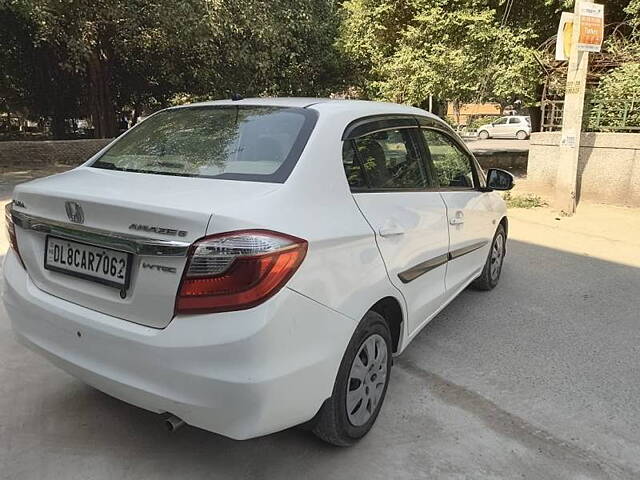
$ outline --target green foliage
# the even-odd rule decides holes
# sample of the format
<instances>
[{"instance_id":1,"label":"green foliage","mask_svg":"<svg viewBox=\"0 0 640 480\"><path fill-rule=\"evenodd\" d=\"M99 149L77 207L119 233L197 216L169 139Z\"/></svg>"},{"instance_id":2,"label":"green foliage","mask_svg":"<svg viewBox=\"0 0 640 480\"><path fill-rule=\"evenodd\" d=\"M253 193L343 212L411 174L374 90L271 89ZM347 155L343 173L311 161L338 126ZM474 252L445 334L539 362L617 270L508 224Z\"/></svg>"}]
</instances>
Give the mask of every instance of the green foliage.
<instances>
[{"instance_id":1,"label":"green foliage","mask_svg":"<svg viewBox=\"0 0 640 480\"><path fill-rule=\"evenodd\" d=\"M640 63L632 62L623 65L612 72L603 79L594 93L588 118L588 130L614 131L632 127L640 128Z\"/></svg>"},{"instance_id":2,"label":"green foliage","mask_svg":"<svg viewBox=\"0 0 640 480\"><path fill-rule=\"evenodd\" d=\"M533 98L537 69L531 48L526 44L535 36L529 28L501 25L497 12L480 1L413 0L409 1L385 0L349 0L343 4L344 17L339 44L361 67L363 89L368 96L418 105L423 104L431 94L441 99L465 101L478 100L503 100L517 98Z\"/></svg>"},{"instance_id":3,"label":"green foliage","mask_svg":"<svg viewBox=\"0 0 640 480\"><path fill-rule=\"evenodd\" d=\"M511 192L505 192L503 196L508 208L523 208L528 209L542 207L547 206L547 203L540 197L536 195L532 194L524 194L518 195Z\"/></svg>"},{"instance_id":4,"label":"green foliage","mask_svg":"<svg viewBox=\"0 0 640 480\"><path fill-rule=\"evenodd\" d=\"M539 0L509 2L502 0L347 0L342 5L343 18L338 45L347 55L354 60L360 89L364 96L424 106L430 94L447 101L495 101L505 106L517 99L532 105L539 100L538 91L543 77L534 55L540 44L556 33L560 12L573 9L573 0ZM640 11L640 0L607 0L606 5L606 23L622 22L628 17L637 24Z\"/></svg>"},{"instance_id":5,"label":"green foliage","mask_svg":"<svg viewBox=\"0 0 640 480\"><path fill-rule=\"evenodd\" d=\"M0 7L0 78L0 111L22 112L35 119L40 115L70 117L78 112L77 92L80 83L56 61L51 48L41 43L37 35L38 27L28 10L9 5Z\"/></svg>"},{"instance_id":6,"label":"green foliage","mask_svg":"<svg viewBox=\"0 0 640 480\"><path fill-rule=\"evenodd\" d=\"M244 95L322 95L343 85L340 59L334 46L338 25L336 8L331 0L247 0L240 5L232 0L3 0L0 4L0 18L3 28L0 34L0 90L25 99L34 97L33 78L50 77L49 72L59 72L52 85L41 82L37 89L52 94L71 86L72 97L64 103L78 106L81 113L104 119L104 127L112 133L116 111L133 108L138 112L167 105L178 96L193 98L220 98L238 92ZM39 101L28 106L36 116L50 116L52 110ZM27 65L19 65L25 51L30 54ZM67 118L72 112L61 112Z\"/></svg>"},{"instance_id":7,"label":"green foliage","mask_svg":"<svg viewBox=\"0 0 640 480\"><path fill-rule=\"evenodd\" d=\"M640 26L640 0L630 0L629 3L625 9L625 12L630 16L629 21L635 26Z\"/></svg>"},{"instance_id":8,"label":"green foliage","mask_svg":"<svg viewBox=\"0 0 640 480\"><path fill-rule=\"evenodd\" d=\"M603 78L596 91L595 99L631 99L635 97L640 100L640 63L632 62L621 66L605 77Z\"/></svg>"},{"instance_id":9,"label":"green foliage","mask_svg":"<svg viewBox=\"0 0 640 480\"><path fill-rule=\"evenodd\" d=\"M496 116L481 116L479 117L474 117L469 123L467 127L470 129L477 129L483 126L492 123L495 119L496 121Z\"/></svg>"},{"instance_id":10,"label":"green foliage","mask_svg":"<svg viewBox=\"0 0 640 480\"><path fill-rule=\"evenodd\" d=\"M555 33L560 11L572 8L573 0L538 0L509 2L502 0L259 0L142 0L0 0L0 109L26 112L33 117L51 117L57 130L63 129L65 119L90 114L106 135L113 133L117 112L133 109L136 113L186 101L225 97L236 91L244 95L324 95L341 90L369 98L390 100L424 106L431 94L439 101L495 101L505 105L519 99L531 104L538 100L536 92L542 77L533 54L541 42ZM640 32L640 0L606 0L606 23L628 19ZM609 46L628 50L633 55L640 54L640 42L636 40ZM610 83L623 83L624 88L605 85L605 89L630 88L631 80L614 77Z\"/></svg>"}]
</instances>

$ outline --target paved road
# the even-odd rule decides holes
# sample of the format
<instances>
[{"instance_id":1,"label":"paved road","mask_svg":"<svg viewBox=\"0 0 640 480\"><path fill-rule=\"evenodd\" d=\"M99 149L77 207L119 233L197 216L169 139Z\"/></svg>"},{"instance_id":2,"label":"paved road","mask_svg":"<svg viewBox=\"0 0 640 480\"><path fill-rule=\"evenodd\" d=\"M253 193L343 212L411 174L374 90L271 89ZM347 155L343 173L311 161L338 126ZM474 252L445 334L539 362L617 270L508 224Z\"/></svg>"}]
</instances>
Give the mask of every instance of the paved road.
<instances>
[{"instance_id":1,"label":"paved road","mask_svg":"<svg viewBox=\"0 0 640 480\"><path fill-rule=\"evenodd\" d=\"M14 342L6 317L0 306L0 479L221 479L226 478L267 479L516 479L640 479L640 384L638 380L640 345L640 259L616 262L567 252L567 246L578 244L588 254L590 243L570 229L556 234L566 243L554 245L554 219L547 225L518 215L512 221L509 254L500 286L490 293L466 291L427 326L395 364L387 400L374 430L360 444L347 450L328 447L302 431L292 430L247 442L235 442L190 426L168 435L157 416L114 399L80 383ZM621 244L591 232L593 243Z\"/></svg>"}]
</instances>

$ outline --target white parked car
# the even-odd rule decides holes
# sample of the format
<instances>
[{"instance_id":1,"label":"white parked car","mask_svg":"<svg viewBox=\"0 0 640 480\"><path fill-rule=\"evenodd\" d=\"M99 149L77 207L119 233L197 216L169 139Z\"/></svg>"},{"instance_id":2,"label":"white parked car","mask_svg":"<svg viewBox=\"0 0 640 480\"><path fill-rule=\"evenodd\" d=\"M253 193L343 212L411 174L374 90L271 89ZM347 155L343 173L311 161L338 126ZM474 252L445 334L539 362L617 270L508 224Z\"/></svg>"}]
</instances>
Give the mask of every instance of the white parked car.
<instances>
[{"instance_id":1,"label":"white parked car","mask_svg":"<svg viewBox=\"0 0 640 480\"><path fill-rule=\"evenodd\" d=\"M499 138L515 138L519 140L525 140L531 136L531 124L530 117L526 116L504 116L489 124L484 125L478 129L478 136L480 139Z\"/></svg>"},{"instance_id":2,"label":"white parked car","mask_svg":"<svg viewBox=\"0 0 640 480\"><path fill-rule=\"evenodd\" d=\"M18 339L76 377L109 394L140 407L169 415L169 425L190 424L237 439L248 439L304 423L324 440L339 445L350 445L368 432L380 411L389 381L392 355L399 355L422 328L469 284L488 291L498 283L505 252L507 223L505 203L496 191L512 188L513 176L501 170L489 170L487 178L466 146L442 120L420 109L385 103L312 99L249 99L237 101L218 101L167 109L138 124L79 168L17 186L6 213L11 246L4 265L4 301Z\"/></svg>"}]
</instances>

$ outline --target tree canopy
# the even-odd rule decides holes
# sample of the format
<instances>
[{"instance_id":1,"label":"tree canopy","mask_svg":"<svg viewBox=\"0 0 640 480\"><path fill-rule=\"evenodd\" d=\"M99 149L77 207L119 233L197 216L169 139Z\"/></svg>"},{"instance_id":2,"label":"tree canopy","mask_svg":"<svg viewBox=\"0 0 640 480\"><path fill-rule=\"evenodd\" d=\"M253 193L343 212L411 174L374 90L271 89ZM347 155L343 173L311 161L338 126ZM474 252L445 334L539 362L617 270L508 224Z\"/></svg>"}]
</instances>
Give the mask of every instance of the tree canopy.
<instances>
[{"instance_id":1,"label":"tree canopy","mask_svg":"<svg viewBox=\"0 0 640 480\"><path fill-rule=\"evenodd\" d=\"M535 56L540 44L556 33L560 11L572 8L573 2L568 0L537 0L522 2L507 0L348 0L343 3L343 20L340 32L339 43L348 56L355 61L359 75L358 83L364 95L376 98L424 105L430 95L454 102L483 101L496 101L504 105L517 100L530 103L537 101L541 75ZM618 22L639 11L639 0L612 0L606 2L607 22Z\"/></svg>"},{"instance_id":2,"label":"tree canopy","mask_svg":"<svg viewBox=\"0 0 640 480\"><path fill-rule=\"evenodd\" d=\"M431 95L443 102L496 101L504 106L517 100L531 104L538 100L541 74L535 55L541 43L555 34L560 11L572 8L573 0L274 0L181 0L0 0L0 110L25 111L31 116L51 118L55 135L63 135L66 119L91 116L98 136L114 136L119 115L126 110L137 116L143 111L193 99L229 97L234 91L246 95L320 95L348 91L362 98L382 99L424 106ZM640 32L640 0L606 0L606 23L625 21ZM636 35L624 48L635 48L639 43Z\"/></svg>"},{"instance_id":3,"label":"tree canopy","mask_svg":"<svg viewBox=\"0 0 640 480\"><path fill-rule=\"evenodd\" d=\"M167 105L176 94L194 96L217 97L240 91L243 95L274 94L321 94L335 86L338 79L339 58L333 45L337 29L337 16L331 0L251 0L240 5L231 0L70 0L4 0L0 7L0 18L3 28L0 34L0 61L4 67L0 88L15 93L4 100L19 107L27 104L31 112L46 116L68 117L71 112L49 108L37 92L66 91L64 103L92 115L98 136L113 136L116 128L116 113L126 107L139 110L150 105Z\"/></svg>"}]
</instances>

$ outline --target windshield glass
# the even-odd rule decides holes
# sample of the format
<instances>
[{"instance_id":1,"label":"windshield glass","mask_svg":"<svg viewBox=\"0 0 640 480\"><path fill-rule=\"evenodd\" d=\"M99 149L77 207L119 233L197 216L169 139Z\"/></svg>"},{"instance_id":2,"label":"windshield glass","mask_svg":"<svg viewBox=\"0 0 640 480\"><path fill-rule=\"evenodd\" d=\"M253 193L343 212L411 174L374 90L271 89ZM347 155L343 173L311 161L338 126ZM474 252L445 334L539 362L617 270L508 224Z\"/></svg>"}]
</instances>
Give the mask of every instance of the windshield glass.
<instances>
[{"instance_id":1,"label":"windshield glass","mask_svg":"<svg viewBox=\"0 0 640 480\"><path fill-rule=\"evenodd\" d=\"M312 111L301 108L291 108L256 106L231 106L181 108L163 111L149 118L119 140L90 166L97 168L147 173L273 182L284 182L288 176L302 151L315 122L315 115Z\"/></svg>"}]
</instances>

